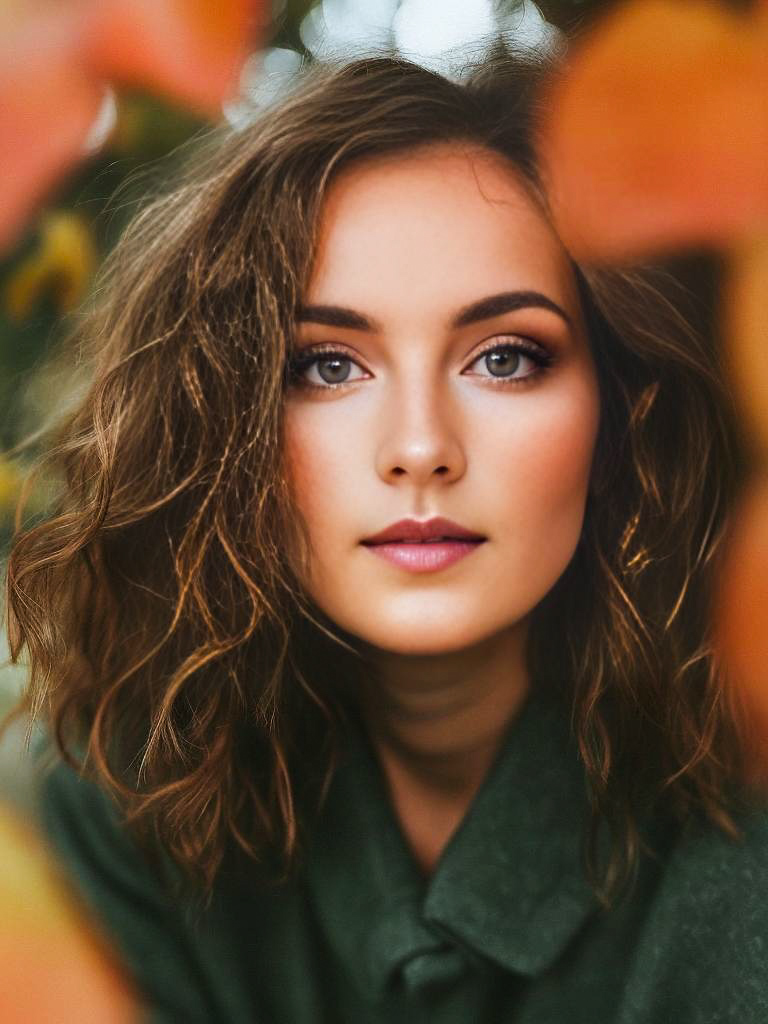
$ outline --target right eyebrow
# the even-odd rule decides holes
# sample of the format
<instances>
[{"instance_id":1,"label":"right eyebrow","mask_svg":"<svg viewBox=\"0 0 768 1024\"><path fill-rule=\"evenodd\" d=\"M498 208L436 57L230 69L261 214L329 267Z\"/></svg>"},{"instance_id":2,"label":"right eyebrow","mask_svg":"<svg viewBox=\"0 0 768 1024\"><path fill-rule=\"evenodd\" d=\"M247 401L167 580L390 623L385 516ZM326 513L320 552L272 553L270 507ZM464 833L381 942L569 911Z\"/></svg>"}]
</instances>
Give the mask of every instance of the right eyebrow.
<instances>
[{"instance_id":1,"label":"right eyebrow","mask_svg":"<svg viewBox=\"0 0 768 1024\"><path fill-rule=\"evenodd\" d=\"M305 305L299 307L296 316L296 322L311 322L330 327L345 328L373 332L378 329L370 320L361 314L349 308L329 305Z\"/></svg>"}]
</instances>

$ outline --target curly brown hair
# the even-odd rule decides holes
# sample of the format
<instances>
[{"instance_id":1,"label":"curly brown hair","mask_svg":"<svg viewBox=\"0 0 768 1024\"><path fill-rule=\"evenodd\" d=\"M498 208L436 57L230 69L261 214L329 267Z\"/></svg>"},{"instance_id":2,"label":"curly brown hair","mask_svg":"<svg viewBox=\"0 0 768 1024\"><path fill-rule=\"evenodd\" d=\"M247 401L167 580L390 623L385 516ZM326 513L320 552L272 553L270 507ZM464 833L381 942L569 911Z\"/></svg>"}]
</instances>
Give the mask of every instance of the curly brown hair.
<instances>
[{"instance_id":1,"label":"curly brown hair","mask_svg":"<svg viewBox=\"0 0 768 1024\"><path fill-rule=\"evenodd\" d=\"M333 774L347 687L358 665L355 647L308 599L284 555L307 538L291 504L282 463L282 406L295 316L312 264L318 214L332 176L357 159L443 142L472 142L504 155L546 210L535 144L542 84L557 61L503 48L451 78L389 54L307 68L291 92L243 128L214 130L172 191L147 201L106 263L93 306L75 336L92 382L77 408L59 425L38 471L51 464L64 484L47 519L22 531L20 505L7 568L7 623L12 661L28 650L30 672L20 710L47 721L63 758L86 768L124 804L127 822L160 844L199 890L210 892L227 851L290 871L298 861L305 829ZM590 268L574 264L598 372L602 406L594 469L579 548L564 574L533 615L529 652L531 679L561 679L588 779L594 817L585 850L587 871L605 902L634 868L644 811L662 805L682 820L697 811L737 836L728 793L744 775L742 734L710 641L711 586L738 480L737 440L716 346L693 329L672 295L672 279L659 270ZM608 823L612 841L607 862L596 856L601 823Z\"/></svg>"}]
</instances>

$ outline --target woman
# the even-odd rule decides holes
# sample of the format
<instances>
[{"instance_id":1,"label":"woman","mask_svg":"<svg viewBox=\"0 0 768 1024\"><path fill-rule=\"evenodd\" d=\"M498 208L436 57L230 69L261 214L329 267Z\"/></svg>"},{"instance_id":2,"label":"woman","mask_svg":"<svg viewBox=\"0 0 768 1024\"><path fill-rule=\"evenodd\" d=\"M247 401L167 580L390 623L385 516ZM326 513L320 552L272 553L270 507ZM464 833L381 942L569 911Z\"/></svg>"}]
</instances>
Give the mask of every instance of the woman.
<instances>
[{"instance_id":1,"label":"woman","mask_svg":"<svg viewBox=\"0 0 768 1024\"><path fill-rule=\"evenodd\" d=\"M112 934L156 1021L381 1022L756 1022L768 1019L768 815L747 784L742 725L710 646L709 595L738 473L729 408L717 357L692 330L651 271L612 272L576 266L552 230L532 144L545 60L498 53L456 82L390 56L313 69L290 96L247 128L215 143L183 183L140 213L115 253L84 340L94 364L92 387L58 439L65 484L56 517L16 537L8 568L9 630L14 657L27 645L32 669L26 706L45 716L59 753L42 791L43 822L90 904Z\"/></svg>"}]
</instances>

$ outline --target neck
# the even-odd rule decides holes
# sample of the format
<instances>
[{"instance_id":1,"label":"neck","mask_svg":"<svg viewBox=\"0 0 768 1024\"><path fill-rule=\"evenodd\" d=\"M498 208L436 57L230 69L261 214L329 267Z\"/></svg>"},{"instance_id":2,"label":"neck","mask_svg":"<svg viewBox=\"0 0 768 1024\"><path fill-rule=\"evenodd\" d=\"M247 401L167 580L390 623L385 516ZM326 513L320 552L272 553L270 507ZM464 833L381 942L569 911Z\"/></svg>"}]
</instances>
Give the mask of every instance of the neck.
<instances>
[{"instance_id":1,"label":"neck","mask_svg":"<svg viewBox=\"0 0 768 1024\"><path fill-rule=\"evenodd\" d=\"M526 695L529 682L525 662L526 621L471 648L456 652L433 655L410 655L374 650L368 652L368 671L362 683L359 698L364 721L390 780L407 778L410 784L439 799L467 801L479 787L498 749L508 724L518 711Z\"/></svg>"}]
</instances>

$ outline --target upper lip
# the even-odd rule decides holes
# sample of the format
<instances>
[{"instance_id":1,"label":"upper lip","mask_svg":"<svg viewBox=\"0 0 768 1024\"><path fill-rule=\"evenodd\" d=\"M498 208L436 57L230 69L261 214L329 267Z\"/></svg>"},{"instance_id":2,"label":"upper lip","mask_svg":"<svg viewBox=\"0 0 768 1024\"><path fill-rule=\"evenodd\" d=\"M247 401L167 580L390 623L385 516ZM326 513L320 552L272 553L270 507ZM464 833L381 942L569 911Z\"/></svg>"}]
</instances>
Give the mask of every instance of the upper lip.
<instances>
[{"instance_id":1,"label":"upper lip","mask_svg":"<svg viewBox=\"0 0 768 1024\"><path fill-rule=\"evenodd\" d=\"M450 520L442 517L437 517L424 521L420 521L413 519L402 519L392 524L381 531L363 540L363 544L370 545L396 541L426 542L431 540L446 539L456 539L481 541L486 539L484 536L469 530Z\"/></svg>"}]
</instances>

